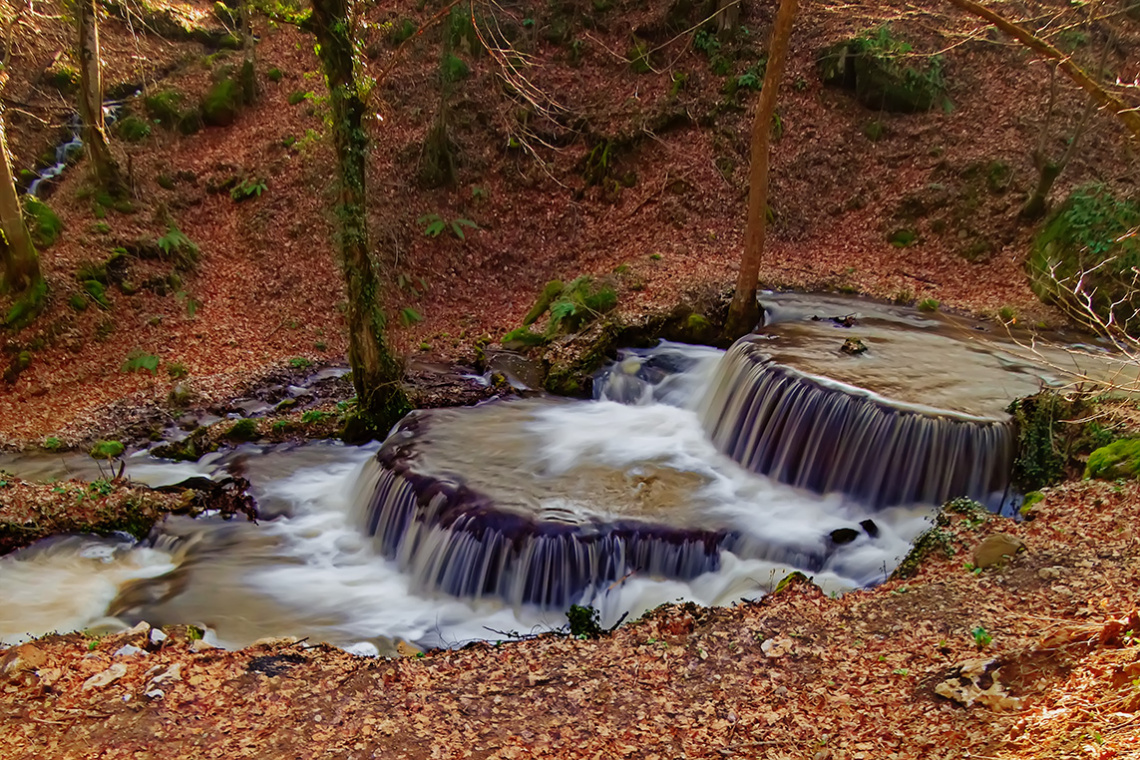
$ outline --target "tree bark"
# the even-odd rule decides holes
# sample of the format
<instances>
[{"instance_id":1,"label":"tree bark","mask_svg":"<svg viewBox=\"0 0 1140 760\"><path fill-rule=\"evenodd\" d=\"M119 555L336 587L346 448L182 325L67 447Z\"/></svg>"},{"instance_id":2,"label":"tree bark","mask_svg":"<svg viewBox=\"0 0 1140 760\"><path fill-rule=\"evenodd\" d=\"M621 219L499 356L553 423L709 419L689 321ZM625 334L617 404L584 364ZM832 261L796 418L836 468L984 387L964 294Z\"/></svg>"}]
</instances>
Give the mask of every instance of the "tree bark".
<instances>
[{"instance_id":1,"label":"tree bark","mask_svg":"<svg viewBox=\"0 0 1140 760\"><path fill-rule=\"evenodd\" d=\"M716 7L717 28L718 36L722 41L727 41L739 26L740 4L741 0L717 0Z\"/></svg>"},{"instance_id":2,"label":"tree bark","mask_svg":"<svg viewBox=\"0 0 1140 760\"><path fill-rule=\"evenodd\" d=\"M241 20L244 58L241 74L241 80L243 99L246 104L253 104L259 95L256 77L256 53L252 19L251 0L240 0L240 16Z\"/></svg>"},{"instance_id":3,"label":"tree bark","mask_svg":"<svg viewBox=\"0 0 1140 760\"><path fill-rule=\"evenodd\" d=\"M752 128L750 156L749 195L744 249L735 290L722 336L726 340L733 340L751 331L760 320L760 310L757 301L758 275L764 252L766 230L769 181L769 158L771 130L780 82L787 57L791 35L799 0L781 0L772 34L769 58Z\"/></svg>"},{"instance_id":4,"label":"tree bark","mask_svg":"<svg viewBox=\"0 0 1140 760\"><path fill-rule=\"evenodd\" d=\"M96 181L101 188L113 195L119 196L126 190L120 170L111 152L104 122L102 105L103 95L96 0L78 0L76 6L76 20L78 35L77 49L79 61L80 84L78 102L81 121L81 137L86 154L91 163Z\"/></svg>"},{"instance_id":5,"label":"tree bark","mask_svg":"<svg viewBox=\"0 0 1140 760\"><path fill-rule=\"evenodd\" d=\"M366 214L366 188L365 165L368 141L363 125L365 110L354 72L354 52L349 30L349 0L313 0L310 25L319 42L319 54L328 86L333 138L340 182L336 209L337 243L348 290L349 359L360 412L373 432L383 434L409 408L401 384L402 368L385 344L384 335L385 319L378 302L378 281L370 254Z\"/></svg>"},{"instance_id":6,"label":"tree bark","mask_svg":"<svg viewBox=\"0 0 1140 760\"><path fill-rule=\"evenodd\" d=\"M972 14L987 20L1003 32L1040 55L1056 62L1060 69L1091 96L1098 104L1118 117L1136 140L1140 141L1140 113L1107 91L1083 70L1074 63L1070 57L1041 39L1014 24L998 14L973 0L948 0L954 5Z\"/></svg>"},{"instance_id":7,"label":"tree bark","mask_svg":"<svg viewBox=\"0 0 1140 760\"><path fill-rule=\"evenodd\" d=\"M23 217L12 169L10 152L6 140L6 132L3 114L0 109L0 231L2 235L0 242L0 254L3 258L4 270L4 283L10 291L18 294L27 292L43 281L37 253Z\"/></svg>"}]
</instances>

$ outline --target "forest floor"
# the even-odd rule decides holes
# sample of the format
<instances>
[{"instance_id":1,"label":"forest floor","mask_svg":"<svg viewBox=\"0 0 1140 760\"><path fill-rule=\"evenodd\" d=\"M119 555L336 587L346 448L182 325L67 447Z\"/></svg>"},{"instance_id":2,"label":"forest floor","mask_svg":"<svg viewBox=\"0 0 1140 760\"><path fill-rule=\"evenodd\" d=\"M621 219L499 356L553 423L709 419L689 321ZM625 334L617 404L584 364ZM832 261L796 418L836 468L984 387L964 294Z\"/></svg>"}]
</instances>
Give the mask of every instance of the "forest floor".
<instances>
[{"instance_id":1,"label":"forest floor","mask_svg":"<svg viewBox=\"0 0 1140 760\"><path fill-rule=\"evenodd\" d=\"M0 652L0 755L6 758L223 757L556 758L1140 758L1140 659L1132 619L1140 575L1133 484L1079 483L1051 490L1026 523L953 516L940 535L955 554L933 551L914 576L830 600L806 583L734 608L665 607L597 641L556 635L395 660L361 658L311 642L275 642L235 652L204 648L182 633L54 636ZM423 142L439 110L438 44L417 40L377 95L371 175L372 225L397 350L421 363L474 363L480 338L493 342L518 324L547 280L587 274L617 282L623 319L671 307L689 292L731 283L743 234L750 91L733 97L689 38L661 32L666 3L607 5L575 39L553 42L554 4L523 28L533 79L573 115L538 129L537 161L518 143L535 111L504 88L488 58L465 52L472 76L451 96L459 174L451 187L425 190L417 179ZM25 449L57 437L65 447L112 435L156 409L169 420L180 412L169 395L179 385L203 405L231 398L285 367L344 361L343 283L332 250L323 90L310 38L292 27L258 22L262 96L232 124L183 137L154 125L146 140L114 143L134 187L130 207L109 208L90 190L82 162L66 171L46 199L63 221L63 234L41 253L50 289L48 308L35 325L4 340L6 361L31 360L0 392L0 445ZM1060 322L1028 289L1023 265L1034 231L1016 220L1017 205L1033 182L1032 147L1063 149L1083 99L1063 88L1056 132L1041 139L1048 72L962 17L869 0L837 6L809 3L794 38L773 163L773 229L761 278L769 287L832 290L902 301L932 299L975 316L1015 315L1028 324ZM819 82L814 57L823 46L890 20L945 57L954 109L918 115L875 112ZM67 56L68 29L38 1L17 28L6 116L18 169L31 168L62 136L68 97L46 86L42 74ZM173 86L194 104L226 67L225 55L188 41L168 41L109 17L102 26L108 85L138 82L148 94ZM201 249L197 264L181 271L165 260L131 257L125 277L142 288L108 287L106 303L71 307L84 265L106 261L113 248L152 244L175 226ZM1089 180L1133 188L1137 164L1110 118L1098 113L1056 195ZM988 533L1016 533L1029 549L1002 566L972 573L973 551ZM734 48L731 81L754 62L775 7L746 5L741 19L754 35ZM964 662L988 659L969 708L934 693ZM402 10L378 9L367 69L377 76L390 58L381 23L432 15L408 2ZM887 241L903 206L930 203L917 245L897 249ZM1115 42L1108 63L1123 83L1140 77L1134 27ZM650 72L637 74L623 57L631 28L657 43ZM421 217L475 221L465 236L427 236ZM589 181L591 151L603 144L619 145L601 183ZM238 201L228 191L244 180L265 182L264 194ZM978 167L1008 168L1009 178L978 190ZM212 3L157 3L202 20ZM129 359L156 356L157 373L128 370ZM1069 6L1030 3L1042 19ZM985 254L963 258L963 243L985 243Z\"/></svg>"},{"instance_id":2,"label":"forest floor","mask_svg":"<svg viewBox=\"0 0 1140 760\"><path fill-rule=\"evenodd\" d=\"M77 634L48 637L11 649L0 658L0 755L6 758L408 758L765 758L826 760L898 758L1140 758L1140 648L1135 590L1140 582L1140 541L1134 517L1140 488L1099 482L1074 484L1050 490L1029 521L1017 523L974 513L949 514L913 575L831 599L806 582L792 583L759 601L726 608L667 605L596 640L551 633L513 643L484 644L396 659L358 657L325 645L277 639L236 652L207 648L179 628L156 637L144 628L96 639ZM996 566L970 570L987 535L1015 534L1025 549Z\"/></svg>"}]
</instances>

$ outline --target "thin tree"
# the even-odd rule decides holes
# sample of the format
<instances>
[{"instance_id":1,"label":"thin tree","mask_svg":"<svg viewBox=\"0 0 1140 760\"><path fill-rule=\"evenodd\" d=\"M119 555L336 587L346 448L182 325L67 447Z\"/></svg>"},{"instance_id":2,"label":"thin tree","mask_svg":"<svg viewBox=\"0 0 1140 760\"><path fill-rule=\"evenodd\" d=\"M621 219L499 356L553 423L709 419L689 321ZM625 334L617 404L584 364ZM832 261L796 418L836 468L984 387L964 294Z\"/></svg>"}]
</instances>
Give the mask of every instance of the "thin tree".
<instances>
[{"instance_id":1,"label":"thin tree","mask_svg":"<svg viewBox=\"0 0 1140 760\"><path fill-rule=\"evenodd\" d=\"M240 18L243 47L243 63L240 78L243 101L247 104L254 103L259 93L256 77L256 56L255 39L253 31L251 0L240 0Z\"/></svg>"},{"instance_id":2,"label":"thin tree","mask_svg":"<svg viewBox=\"0 0 1140 760\"><path fill-rule=\"evenodd\" d=\"M339 183L336 210L337 243L348 290L349 357L361 420L373 434L383 434L409 407L401 385L402 367L385 344L384 332L386 321L379 303L379 283L369 251L369 238L366 216L366 182L365 169L368 141L364 126L365 98L355 72L356 59L350 25L351 0L313 0L308 26L317 38L320 58L328 87L332 134L335 150Z\"/></svg>"},{"instance_id":3,"label":"thin tree","mask_svg":"<svg viewBox=\"0 0 1140 760\"><path fill-rule=\"evenodd\" d=\"M798 7L798 0L781 0L771 37L769 58L751 132L749 194L744 249L734 294L729 310L722 337L729 341L748 333L760 321L760 311L757 299L759 269L763 258L766 231L769 182L769 158L771 131L779 87L789 48L790 37Z\"/></svg>"},{"instance_id":4,"label":"thin tree","mask_svg":"<svg viewBox=\"0 0 1140 760\"><path fill-rule=\"evenodd\" d=\"M35 313L43 296L44 284L37 252L24 219L15 181L11 156L6 137L6 124L3 99L0 99L0 259L3 265L3 288L20 298L5 321L12 323ZM9 57L12 49L11 30L18 14L6 26L4 38L5 54L0 64L0 95L5 90L9 77Z\"/></svg>"},{"instance_id":5,"label":"thin tree","mask_svg":"<svg viewBox=\"0 0 1140 760\"><path fill-rule=\"evenodd\" d=\"M96 0L76 0L77 54L79 61L80 84L78 101L81 123L81 137L86 154L90 161L97 184L104 190L113 195L122 195L126 187L118 165L110 149L102 108L103 94L99 36Z\"/></svg>"},{"instance_id":6,"label":"thin tree","mask_svg":"<svg viewBox=\"0 0 1140 760\"><path fill-rule=\"evenodd\" d=\"M1106 90L1091 76L1077 65L1071 57L1048 43L974 0L949 0L952 4L974 15L984 19L1040 56L1056 63L1059 69L1087 93L1101 107L1117 116L1136 140L1140 142L1140 110L1130 106Z\"/></svg>"}]
</instances>

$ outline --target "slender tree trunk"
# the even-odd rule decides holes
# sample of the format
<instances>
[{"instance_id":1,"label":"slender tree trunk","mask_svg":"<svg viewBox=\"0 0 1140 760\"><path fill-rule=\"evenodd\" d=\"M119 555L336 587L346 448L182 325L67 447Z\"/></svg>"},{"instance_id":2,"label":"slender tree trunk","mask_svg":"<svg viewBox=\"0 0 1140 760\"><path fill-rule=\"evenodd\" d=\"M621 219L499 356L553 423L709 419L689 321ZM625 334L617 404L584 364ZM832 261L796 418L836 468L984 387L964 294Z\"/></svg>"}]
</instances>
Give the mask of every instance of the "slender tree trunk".
<instances>
[{"instance_id":1,"label":"slender tree trunk","mask_svg":"<svg viewBox=\"0 0 1140 760\"><path fill-rule=\"evenodd\" d=\"M749 195L744 249L735 290L723 333L725 340L732 340L747 333L760 321L760 310L757 301L758 275L764 252L766 230L769 181L769 157L771 128L775 111L779 86L788 53L790 37L798 7L798 0L781 0L772 34L769 58L752 128L750 158Z\"/></svg>"},{"instance_id":2,"label":"slender tree trunk","mask_svg":"<svg viewBox=\"0 0 1140 760\"><path fill-rule=\"evenodd\" d=\"M348 289L349 358L360 411L375 432L383 433L407 410L407 401L401 386L402 368L385 344L384 335L385 319L378 302L378 281L370 255L366 213L366 190L365 161L367 153L367 137L363 125L365 104L361 98L354 72L354 54L350 33L348 0L313 0L310 24L319 44L319 54L328 85L333 137L340 181L336 212L338 245Z\"/></svg>"},{"instance_id":3,"label":"slender tree trunk","mask_svg":"<svg viewBox=\"0 0 1140 760\"><path fill-rule=\"evenodd\" d=\"M111 152L105 126L102 107L103 95L96 0L78 0L76 6L76 20L78 31L78 56L80 65L79 112L82 123L81 136L86 154L92 165L95 178L100 187L113 195L120 195L126 190L120 170Z\"/></svg>"},{"instance_id":4,"label":"slender tree trunk","mask_svg":"<svg viewBox=\"0 0 1140 760\"><path fill-rule=\"evenodd\" d=\"M1055 61L1061 70L1074 82L1088 93L1101 107L1117 116L1131 133L1135 139L1140 140L1140 111L1131 107L1107 91L1083 70L1073 62L1072 58L1033 34L1019 27L988 8L972 0L948 0L954 5L991 23L1003 32L1012 37L1044 58Z\"/></svg>"},{"instance_id":5,"label":"slender tree trunk","mask_svg":"<svg viewBox=\"0 0 1140 760\"><path fill-rule=\"evenodd\" d=\"M240 5L244 59L241 74L241 83L243 91L243 99L246 104L252 104L257 99L258 91L256 76L256 53L251 11L250 0L241 0Z\"/></svg>"},{"instance_id":6,"label":"slender tree trunk","mask_svg":"<svg viewBox=\"0 0 1140 760\"><path fill-rule=\"evenodd\" d=\"M717 30L719 39L727 41L739 26L740 8L740 0L717 0L716 8Z\"/></svg>"},{"instance_id":7,"label":"slender tree trunk","mask_svg":"<svg viewBox=\"0 0 1140 760\"><path fill-rule=\"evenodd\" d=\"M2 111L0 111L0 233L0 254L3 258L4 270L4 283L11 292L22 293L29 291L43 281L38 256L23 217L13 174L9 150L6 140L6 130Z\"/></svg>"}]
</instances>

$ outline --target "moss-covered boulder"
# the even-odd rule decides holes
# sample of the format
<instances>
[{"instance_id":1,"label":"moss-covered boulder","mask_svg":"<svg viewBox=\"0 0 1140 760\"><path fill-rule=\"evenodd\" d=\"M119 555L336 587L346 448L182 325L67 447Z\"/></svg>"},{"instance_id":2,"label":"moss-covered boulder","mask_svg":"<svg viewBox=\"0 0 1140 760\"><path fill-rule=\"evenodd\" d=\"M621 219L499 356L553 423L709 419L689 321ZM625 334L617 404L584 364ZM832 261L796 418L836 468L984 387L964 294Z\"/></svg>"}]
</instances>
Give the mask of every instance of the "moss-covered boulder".
<instances>
[{"instance_id":1,"label":"moss-covered boulder","mask_svg":"<svg viewBox=\"0 0 1140 760\"><path fill-rule=\"evenodd\" d=\"M208 126L230 126L235 120L242 104L242 90L240 84L233 79L227 78L215 83L201 100L201 111L202 121Z\"/></svg>"},{"instance_id":2,"label":"moss-covered boulder","mask_svg":"<svg viewBox=\"0 0 1140 760\"><path fill-rule=\"evenodd\" d=\"M26 223L35 245L39 248L46 248L53 244L58 238L63 226L60 218L46 203L32 195L26 195L23 199L23 209Z\"/></svg>"},{"instance_id":3,"label":"moss-covered boulder","mask_svg":"<svg viewBox=\"0 0 1140 760\"><path fill-rule=\"evenodd\" d=\"M1140 438L1126 438L1097 449L1090 454L1084 475L1086 479L1090 478L1101 479L1134 478L1140 477Z\"/></svg>"},{"instance_id":4,"label":"moss-covered boulder","mask_svg":"<svg viewBox=\"0 0 1140 760\"><path fill-rule=\"evenodd\" d=\"M842 87L853 92L861 103L871 109L910 113L926 111L936 106L950 108L940 56L919 56L910 44L893 36L890 29L885 26L873 32L843 41L827 48L819 55L818 64L821 77L825 83Z\"/></svg>"},{"instance_id":5,"label":"moss-covered boulder","mask_svg":"<svg viewBox=\"0 0 1140 760\"><path fill-rule=\"evenodd\" d=\"M167 129L178 131L183 134L191 134L199 130L202 125L201 116L196 109L185 107L183 94L174 89L167 89L152 94L145 97L143 102L148 117Z\"/></svg>"},{"instance_id":6,"label":"moss-covered boulder","mask_svg":"<svg viewBox=\"0 0 1140 760\"><path fill-rule=\"evenodd\" d=\"M1083 305L1090 301L1097 319L1107 324L1110 320L1133 335L1140 335L1140 297L1134 284L1134 268L1140 265L1140 237L1126 234L1140 225L1140 200L1118 197L1103 186L1093 184L1075 189L1050 218L1034 240L1027 264L1031 287L1044 302L1058 305L1080 323L1088 325L1093 321Z\"/></svg>"}]
</instances>

